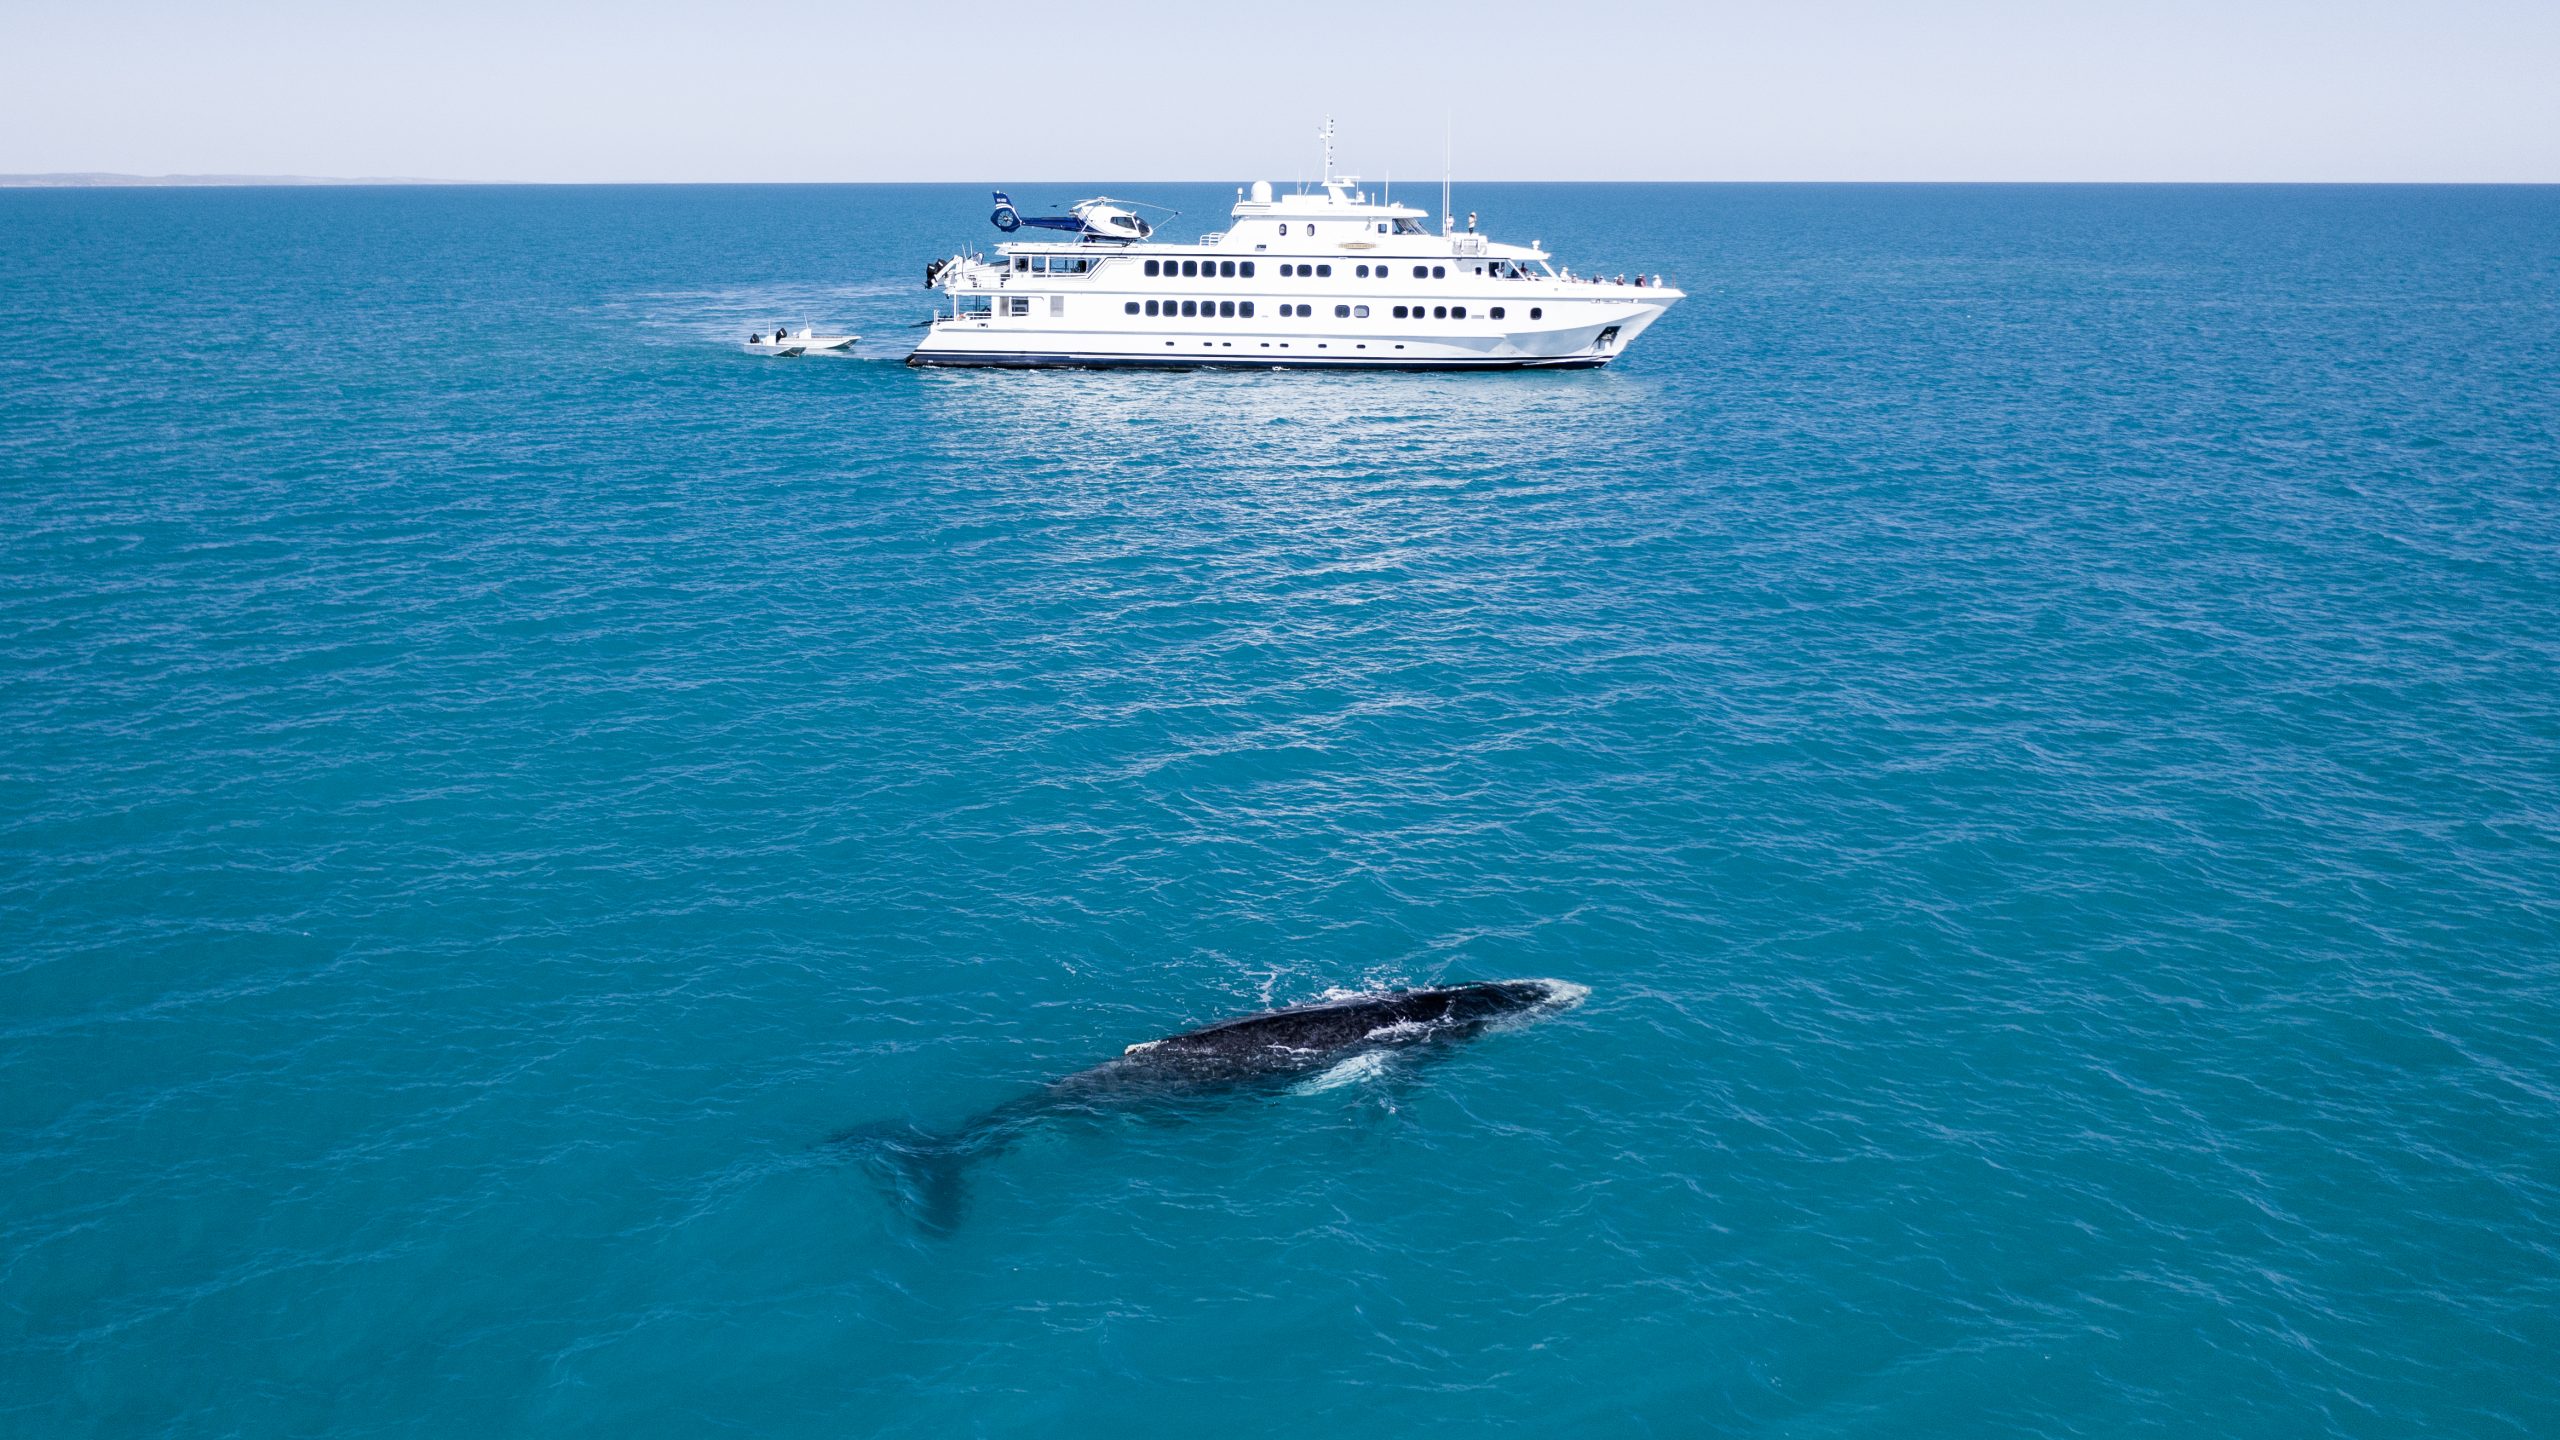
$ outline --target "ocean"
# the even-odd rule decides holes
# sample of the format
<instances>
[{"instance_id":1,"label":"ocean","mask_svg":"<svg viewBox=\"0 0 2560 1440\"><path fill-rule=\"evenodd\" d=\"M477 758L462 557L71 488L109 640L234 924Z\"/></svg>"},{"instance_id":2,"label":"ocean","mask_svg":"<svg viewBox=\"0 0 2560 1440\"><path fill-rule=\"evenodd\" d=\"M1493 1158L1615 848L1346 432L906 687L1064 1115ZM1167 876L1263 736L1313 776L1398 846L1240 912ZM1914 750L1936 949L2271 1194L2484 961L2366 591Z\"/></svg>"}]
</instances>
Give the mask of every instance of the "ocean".
<instances>
[{"instance_id":1,"label":"ocean","mask_svg":"<svg viewBox=\"0 0 2560 1440\"><path fill-rule=\"evenodd\" d=\"M0 1420L9 1435L1046 1435L2526 1436L2560 1434L2560 188L1460 185L1457 208L1586 272L1661 271L1690 295L1608 371L1495 375L911 371L926 260L990 242L986 186L25 191L0 194ZM1157 1035L1344 990L1534 976L1590 987L1577 1010L1346 1083L1047 1126L976 1169L956 1227L920 1229L840 1136L879 1124L943 1128ZM1178 207L1169 237L1221 227L1231 186L1009 186L1028 207L1108 189ZM746 333L804 319L864 334L852 358L756 359Z\"/></svg>"}]
</instances>

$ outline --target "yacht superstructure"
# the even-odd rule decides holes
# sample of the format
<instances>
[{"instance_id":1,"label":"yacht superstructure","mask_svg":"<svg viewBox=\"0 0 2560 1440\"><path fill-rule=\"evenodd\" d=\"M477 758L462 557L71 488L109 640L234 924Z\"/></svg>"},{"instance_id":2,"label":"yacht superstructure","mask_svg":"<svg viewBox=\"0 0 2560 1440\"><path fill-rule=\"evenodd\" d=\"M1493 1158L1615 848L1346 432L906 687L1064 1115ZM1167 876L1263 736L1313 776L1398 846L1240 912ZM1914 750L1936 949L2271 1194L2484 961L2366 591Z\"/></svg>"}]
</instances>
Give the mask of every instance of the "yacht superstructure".
<instances>
[{"instance_id":1,"label":"yacht superstructure","mask_svg":"<svg viewBox=\"0 0 2560 1440\"><path fill-rule=\"evenodd\" d=\"M1240 188L1228 228L1185 245L1116 238L1118 206L1092 200L1075 211L1095 218L1069 239L997 244L994 255L961 254L928 266L926 282L944 301L908 363L920 366L1213 366L1418 370L1590 368L1609 364L1684 293L1653 279L1602 281L1559 272L1541 246L1499 243L1444 216L1435 235L1424 210L1368 196L1355 177L1333 175L1328 144L1326 180L1299 193L1277 194L1267 181ZM999 194L998 224L1019 216Z\"/></svg>"}]
</instances>

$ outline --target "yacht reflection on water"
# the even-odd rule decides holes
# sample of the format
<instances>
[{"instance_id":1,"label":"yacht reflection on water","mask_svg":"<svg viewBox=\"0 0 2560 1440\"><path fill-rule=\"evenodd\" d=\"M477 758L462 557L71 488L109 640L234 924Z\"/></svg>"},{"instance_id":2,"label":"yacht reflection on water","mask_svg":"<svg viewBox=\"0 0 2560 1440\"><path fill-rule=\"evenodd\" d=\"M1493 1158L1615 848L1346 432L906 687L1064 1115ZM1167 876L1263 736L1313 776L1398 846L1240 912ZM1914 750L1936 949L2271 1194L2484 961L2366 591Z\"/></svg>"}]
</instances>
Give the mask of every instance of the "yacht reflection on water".
<instances>
[{"instance_id":1,"label":"yacht reflection on water","mask_svg":"<svg viewBox=\"0 0 2560 1440\"><path fill-rule=\"evenodd\" d=\"M1348 375L1199 374L1178 385L1142 372L1051 370L1036 374L941 371L916 388L916 401L945 433L966 433L1019 459L1003 469L1053 485L1084 480L1116 486L1203 470L1256 483L1267 495L1311 480L1401 490L1491 480L1550 484L1649 435L1664 402L1659 381L1637 377L1579 384L1559 377L1410 375L1381 379Z\"/></svg>"}]
</instances>

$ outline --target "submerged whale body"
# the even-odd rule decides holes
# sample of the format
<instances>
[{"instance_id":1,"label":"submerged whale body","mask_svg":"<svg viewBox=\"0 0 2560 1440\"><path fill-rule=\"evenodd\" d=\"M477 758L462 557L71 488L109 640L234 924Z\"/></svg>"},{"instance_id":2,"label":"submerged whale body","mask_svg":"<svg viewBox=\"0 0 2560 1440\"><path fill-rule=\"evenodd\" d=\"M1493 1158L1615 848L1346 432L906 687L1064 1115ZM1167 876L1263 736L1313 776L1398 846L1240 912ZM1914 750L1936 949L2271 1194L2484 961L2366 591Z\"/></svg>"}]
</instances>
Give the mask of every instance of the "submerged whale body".
<instances>
[{"instance_id":1,"label":"submerged whale body","mask_svg":"<svg viewBox=\"0 0 2560 1440\"><path fill-rule=\"evenodd\" d=\"M984 1114L956 1131L939 1134L908 1128L851 1132L838 1142L856 1150L924 1229L945 1233L959 1221L967 1166L1005 1152L1031 1129L1052 1118L1171 1103L1280 1086L1401 1052L1428 1050L1475 1037L1496 1026L1576 1004L1589 992L1583 987L1553 979L1460 984L1352 995L1250 1015L1128 1047L1122 1055Z\"/></svg>"}]
</instances>

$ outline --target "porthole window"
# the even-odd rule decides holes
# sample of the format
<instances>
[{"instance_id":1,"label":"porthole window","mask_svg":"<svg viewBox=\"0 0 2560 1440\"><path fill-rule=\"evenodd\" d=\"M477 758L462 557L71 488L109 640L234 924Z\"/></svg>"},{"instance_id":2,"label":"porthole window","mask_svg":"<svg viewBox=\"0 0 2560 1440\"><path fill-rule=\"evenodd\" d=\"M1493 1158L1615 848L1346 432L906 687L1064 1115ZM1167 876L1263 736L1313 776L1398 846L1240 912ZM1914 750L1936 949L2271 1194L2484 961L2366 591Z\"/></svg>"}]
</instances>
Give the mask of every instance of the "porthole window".
<instances>
[{"instance_id":1,"label":"porthole window","mask_svg":"<svg viewBox=\"0 0 2560 1440\"><path fill-rule=\"evenodd\" d=\"M1413 278L1422 279L1428 278L1428 267L1423 265L1414 265L1413 270Z\"/></svg>"},{"instance_id":2,"label":"porthole window","mask_svg":"<svg viewBox=\"0 0 2560 1440\"><path fill-rule=\"evenodd\" d=\"M1369 274L1369 268L1365 263L1356 267L1355 274L1356 278L1367 278Z\"/></svg>"},{"instance_id":3,"label":"porthole window","mask_svg":"<svg viewBox=\"0 0 2560 1440\"><path fill-rule=\"evenodd\" d=\"M1255 313L1255 302L1248 300L1240 303L1239 308L1239 314L1241 318L1252 319Z\"/></svg>"},{"instance_id":4,"label":"porthole window","mask_svg":"<svg viewBox=\"0 0 2560 1440\"><path fill-rule=\"evenodd\" d=\"M1501 320L1505 318L1505 307L1496 306L1491 308L1489 314L1492 320Z\"/></svg>"},{"instance_id":5,"label":"porthole window","mask_svg":"<svg viewBox=\"0 0 2560 1440\"><path fill-rule=\"evenodd\" d=\"M1149 300L1144 303L1144 313L1148 316L1157 316L1159 312L1159 301Z\"/></svg>"},{"instance_id":6,"label":"porthole window","mask_svg":"<svg viewBox=\"0 0 2560 1440\"><path fill-rule=\"evenodd\" d=\"M1436 265L1432 267L1432 278L1439 279L1446 278L1446 270L1444 266L1438 266Z\"/></svg>"},{"instance_id":7,"label":"porthole window","mask_svg":"<svg viewBox=\"0 0 2560 1440\"><path fill-rule=\"evenodd\" d=\"M1398 305L1393 308L1392 317L1399 320L1407 318L1407 307L1402 305Z\"/></svg>"},{"instance_id":8,"label":"porthole window","mask_svg":"<svg viewBox=\"0 0 2560 1440\"><path fill-rule=\"evenodd\" d=\"M1280 267L1279 273L1282 278L1290 278L1294 276L1295 268L1293 264L1284 262Z\"/></svg>"},{"instance_id":9,"label":"porthole window","mask_svg":"<svg viewBox=\"0 0 2560 1440\"><path fill-rule=\"evenodd\" d=\"M1148 277L1158 277L1160 272L1160 262L1154 259L1149 259L1144 262L1144 275Z\"/></svg>"},{"instance_id":10,"label":"porthole window","mask_svg":"<svg viewBox=\"0 0 2560 1440\"><path fill-rule=\"evenodd\" d=\"M1285 238L1289 233L1289 226L1287 222L1281 222L1278 228L1278 233Z\"/></svg>"},{"instance_id":11,"label":"porthole window","mask_svg":"<svg viewBox=\"0 0 2560 1440\"><path fill-rule=\"evenodd\" d=\"M1350 307L1346 304L1337 304L1334 311L1336 318L1350 318Z\"/></svg>"},{"instance_id":12,"label":"porthole window","mask_svg":"<svg viewBox=\"0 0 2560 1440\"><path fill-rule=\"evenodd\" d=\"M1451 307L1451 318L1461 320L1466 319L1466 311L1463 305Z\"/></svg>"},{"instance_id":13,"label":"porthole window","mask_svg":"<svg viewBox=\"0 0 2560 1440\"><path fill-rule=\"evenodd\" d=\"M1369 307L1365 305L1354 306L1354 314L1355 318L1365 319L1369 317Z\"/></svg>"},{"instance_id":14,"label":"porthole window","mask_svg":"<svg viewBox=\"0 0 2560 1440\"><path fill-rule=\"evenodd\" d=\"M1255 274L1255 262L1249 260L1241 262L1240 273L1243 278L1252 278Z\"/></svg>"},{"instance_id":15,"label":"porthole window","mask_svg":"<svg viewBox=\"0 0 2560 1440\"><path fill-rule=\"evenodd\" d=\"M1235 278L1237 274L1236 261L1224 261L1219 263L1221 278Z\"/></svg>"},{"instance_id":16,"label":"porthole window","mask_svg":"<svg viewBox=\"0 0 2560 1440\"><path fill-rule=\"evenodd\" d=\"M1448 315L1447 307L1443 306L1433 307L1432 318L1437 319L1446 319Z\"/></svg>"},{"instance_id":17,"label":"porthole window","mask_svg":"<svg viewBox=\"0 0 2560 1440\"><path fill-rule=\"evenodd\" d=\"M1198 265L1196 261L1186 260L1182 262L1184 278L1191 278L1196 277L1198 273Z\"/></svg>"},{"instance_id":18,"label":"porthole window","mask_svg":"<svg viewBox=\"0 0 2560 1440\"><path fill-rule=\"evenodd\" d=\"M1124 304L1124 314L1136 315L1142 312L1138 301L1129 301Z\"/></svg>"},{"instance_id":19,"label":"porthole window","mask_svg":"<svg viewBox=\"0 0 2560 1440\"><path fill-rule=\"evenodd\" d=\"M1236 302L1230 300L1219 302L1219 312L1221 318L1236 318Z\"/></svg>"},{"instance_id":20,"label":"porthole window","mask_svg":"<svg viewBox=\"0 0 2560 1440\"><path fill-rule=\"evenodd\" d=\"M1305 225L1306 234L1311 237L1316 234L1316 226L1312 221Z\"/></svg>"},{"instance_id":21,"label":"porthole window","mask_svg":"<svg viewBox=\"0 0 2560 1440\"><path fill-rule=\"evenodd\" d=\"M1319 264L1316 268L1317 274L1319 278L1330 278L1332 271L1330 264Z\"/></svg>"},{"instance_id":22,"label":"porthole window","mask_svg":"<svg viewBox=\"0 0 2560 1440\"><path fill-rule=\"evenodd\" d=\"M1195 301L1186 300L1181 303L1183 318L1194 318L1197 313L1197 306Z\"/></svg>"},{"instance_id":23,"label":"porthole window","mask_svg":"<svg viewBox=\"0 0 2560 1440\"><path fill-rule=\"evenodd\" d=\"M1533 307L1530 313L1530 319L1535 320L1542 319L1542 307Z\"/></svg>"}]
</instances>

